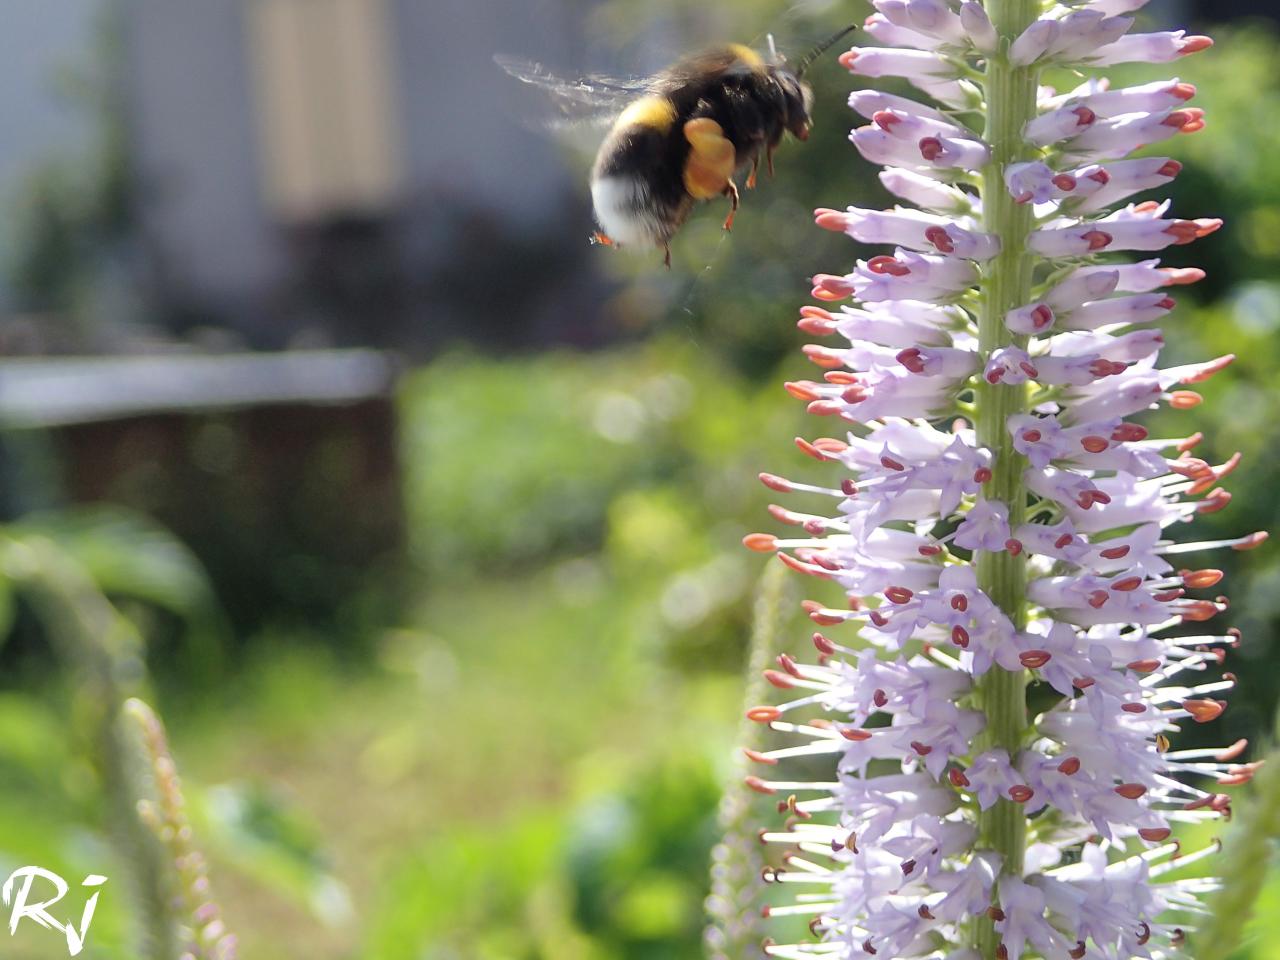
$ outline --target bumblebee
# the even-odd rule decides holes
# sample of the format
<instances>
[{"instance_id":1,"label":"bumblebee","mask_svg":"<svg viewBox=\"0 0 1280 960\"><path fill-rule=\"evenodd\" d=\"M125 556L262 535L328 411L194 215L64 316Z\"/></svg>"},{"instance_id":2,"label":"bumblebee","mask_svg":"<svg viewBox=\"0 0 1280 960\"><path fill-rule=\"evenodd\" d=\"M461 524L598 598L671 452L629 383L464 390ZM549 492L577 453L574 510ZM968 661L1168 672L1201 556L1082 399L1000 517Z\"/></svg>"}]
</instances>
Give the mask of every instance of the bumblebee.
<instances>
[{"instance_id":1,"label":"bumblebee","mask_svg":"<svg viewBox=\"0 0 1280 960\"><path fill-rule=\"evenodd\" d=\"M614 108L612 126L598 150L589 181L598 231L592 240L614 246L656 247L665 251L665 263L670 266L670 242L698 202L724 197L731 203L723 227L730 230L740 201L736 177L750 168L745 187L754 188L762 151L769 174L774 173L773 154L786 133L806 141L811 127L812 92L802 76L814 59L855 28L850 25L816 48L792 68L774 55L768 61L746 45L732 44L712 48L679 61L646 81L613 81L595 77L563 82L536 65L498 58L501 65L520 79L549 89L563 105Z\"/></svg>"}]
</instances>

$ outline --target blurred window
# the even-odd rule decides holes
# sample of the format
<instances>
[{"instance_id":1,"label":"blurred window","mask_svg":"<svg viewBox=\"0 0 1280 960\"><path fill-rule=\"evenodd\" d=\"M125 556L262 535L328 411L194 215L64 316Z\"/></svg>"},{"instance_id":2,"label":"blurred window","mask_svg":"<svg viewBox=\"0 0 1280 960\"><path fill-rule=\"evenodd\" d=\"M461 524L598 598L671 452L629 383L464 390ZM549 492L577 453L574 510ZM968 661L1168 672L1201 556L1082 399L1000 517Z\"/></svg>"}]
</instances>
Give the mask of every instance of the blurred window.
<instances>
[{"instance_id":1,"label":"blurred window","mask_svg":"<svg viewBox=\"0 0 1280 960\"><path fill-rule=\"evenodd\" d=\"M269 204L284 219L297 222L342 215L383 212L395 202L401 171L393 98L388 0L248 0L247 6L263 169L263 182Z\"/></svg>"}]
</instances>

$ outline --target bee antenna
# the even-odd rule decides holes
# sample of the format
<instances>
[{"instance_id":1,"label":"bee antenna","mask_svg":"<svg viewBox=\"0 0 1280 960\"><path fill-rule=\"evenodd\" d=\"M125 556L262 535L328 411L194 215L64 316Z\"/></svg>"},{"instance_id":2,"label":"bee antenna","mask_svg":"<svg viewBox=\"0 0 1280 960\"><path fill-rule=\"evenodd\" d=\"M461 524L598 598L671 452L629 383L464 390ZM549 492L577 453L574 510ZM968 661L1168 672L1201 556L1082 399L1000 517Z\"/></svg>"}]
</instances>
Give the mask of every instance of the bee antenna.
<instances>
[{"instance_id":1,"label":"bee antenna","mask_svg":"<svg viewBox=\"0 0 1280 960\"><path fill-rule=\"evenodd\" d=\"M774 37L772 33L766 35L767 39L767 43L770 56L770 62L775 63L781 62L776 46Z\"/></svg>"},{"instance_id":2,"label":"bee antenna","mask_svg":"<svg viewBox=\"0 0 1280 960\"><path fill-rule=\"evenodd\" d=\"M794 72L797 78L802 77L807 68L820 56L841 39L856 29L856 25L849 25L818 45L800 60Z\"/></svg>"}]
</instances>

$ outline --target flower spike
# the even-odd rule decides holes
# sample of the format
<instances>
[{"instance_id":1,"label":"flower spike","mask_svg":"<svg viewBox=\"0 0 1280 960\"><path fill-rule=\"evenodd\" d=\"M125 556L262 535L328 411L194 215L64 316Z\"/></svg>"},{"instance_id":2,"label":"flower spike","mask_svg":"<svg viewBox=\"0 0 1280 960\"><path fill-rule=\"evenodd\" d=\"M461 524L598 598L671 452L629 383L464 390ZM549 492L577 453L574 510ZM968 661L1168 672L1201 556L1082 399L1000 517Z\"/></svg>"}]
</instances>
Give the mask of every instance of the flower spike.
<instances>
[{"instance_id":1,"label":"flower spike","mask_svg":"<svg viewBox=\"0 0 1280 960\"><path fill-rule=\"evenodd\" d=\"M1216 218L1179 219L1143 193L1166 186L1182 169L1170 156L1127 159L1129 151L1202 128L1193 86L1172 78L1120 89L1094 78L1061 93L1038 83L1047 67L1066 75L1117 62L1168 62L1210 47L1208 37L1131 31L1140 0L1050 4L1049 0L874 0L866 32L881 45L849 50L838 61L857 78L903 77L940 107L865 87L848 100L863 122L849 138L903 207L817 209L816 224L869 248L850 270L815 275L799 328L825 342L804 349L821 374L786 389L841 430L797 445L843 477L823 487L761 474L770 489L829 499L827 510L769 508L795 535L749 534L743 543L845 590L846 610L807 601L814 663L784 655L764 673L783 701L747 713L792 739L779 749L751 752L750 788L777 796L786 824L761 831L762 841L791 851L765 877L799 892L767 915L808 917L812 941L764 944L768 957L912 960L1058 958L1166 958L1178 954L1208 880L1168 877L1214 847L1182 853L1172 826L1230 815L1225 788L1254 776L1242 742L1225 749L1173 749L1179 729L1217 721L1235 677L1219 670L1238 633L1212 626L1227 608L1211 558L1174 555L1260 546L1265 533L1199 543L1176 537L1182 523L1230 502L1220 485L1239 458L1215 466L1191 454L1200 437L1153 438L1137 418L1159 404L1188 412L1203 399L1191 388L1233 360L1160 368L1164 336L1154 325L1177 307L1167 288L1199 281L1202 270L1096 259L1120 251L1154 252L1209 236L1222 225ZM1033 679L1047 692L1041 713L1029 714L1026 688ZM787 771L803 757L812 776L809 781Z\"/></svg>"}]
</instances>

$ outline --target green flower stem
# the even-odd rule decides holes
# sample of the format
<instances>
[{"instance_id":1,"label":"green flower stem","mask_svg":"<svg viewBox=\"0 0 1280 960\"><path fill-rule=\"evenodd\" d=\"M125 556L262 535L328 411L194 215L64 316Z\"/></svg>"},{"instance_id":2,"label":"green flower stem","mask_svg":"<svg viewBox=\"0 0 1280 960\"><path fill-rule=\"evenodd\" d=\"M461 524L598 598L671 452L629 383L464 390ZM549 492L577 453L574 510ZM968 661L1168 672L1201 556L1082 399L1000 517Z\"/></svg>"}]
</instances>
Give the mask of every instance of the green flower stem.
<instances>
[{"instance_id":1,"label":"green flower stem","mask_svg":"<svg viewBox=\"0 0 1280 960\"><path fill-rule=\"evenodd\" d=\"M1000 49L988 59L984 80L988 116L984 137L993 154L983 174L982 192L985 230L1001 239L1001 252L988 264L983 281L983 303L979 324L979 347L984 356L1005 345L1025 346L1026 338L1012 335L1003 324L1007 312L1030 301L1033 259L1027 245L1033 214L1030 204L1016 204L1002 181L1007 164L1029 159L1021 130L1035 116L1037 70L1008 63L1008 45L1035 19L1041 4L1035 0L988 0L985 7L1000 37ZM993 476L986 486L985 497L1007 505L1011 529L1025 521L1027 494L1022 476L1026 463L1014 448L1005 425L1009 417L1027 410L1027 391L979 379L975 394L977 442L994 453ZM1012 759L1023 745L1029 727L1025 703L1026 673L1006 671L995 666L978 681L975 700L988 722L977 749L1004 748ZM978 584L1020 630L1026 626L1026 568L1023 556L984 551L977 554ZM1002 798L978 817L978 848L999 854L1003 873L1021 875L1026 842L1026 820L1021 805ZM984 960L994 960L999 939L989 918L976 923L975 946Z\"/></svg>"}]
</instances>

